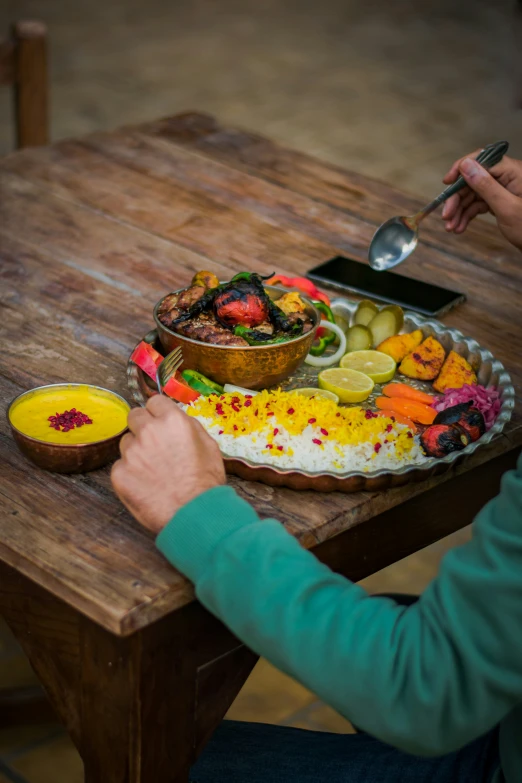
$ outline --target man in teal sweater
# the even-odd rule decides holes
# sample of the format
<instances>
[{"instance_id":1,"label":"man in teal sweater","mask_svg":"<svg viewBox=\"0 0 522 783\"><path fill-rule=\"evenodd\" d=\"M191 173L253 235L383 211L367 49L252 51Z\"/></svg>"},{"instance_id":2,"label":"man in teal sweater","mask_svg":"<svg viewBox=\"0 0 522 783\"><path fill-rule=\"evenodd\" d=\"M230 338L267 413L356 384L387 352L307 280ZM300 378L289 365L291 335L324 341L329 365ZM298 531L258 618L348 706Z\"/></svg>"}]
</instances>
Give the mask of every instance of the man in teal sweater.
<instances>
[{"instance_id":1,"label":"man in teal sweater","mask_svg":"<svg viewBox=\"0 0 522 783\"><path fill-rule=\"evenodd\" d=\"M195 783L415 783L522 782L522 458L517 469L503 476L501 493L476 516L471 542L446 554L439 574L415 604L405 607L385 597L371 597L360 587L329 570L294 540L275 519L260 521L254 510L225 484L225 473L217 445L195 420L184 415L170 400L157 396L143 409L130 412L130 432L121 442L122 459L114 465L112 477L115 490L139 522L157 534L157 545L170 562L194 582L199 600L251 648L297 679L365 731L361 734L341 736L267 726L224 722L191 772ZM522 164L508 159L493 170L494 179L470 159L456 163L446 180L454 179L460 167L472 189L453 199L444 215L448 230L461 231L488 203L495 212L501 231L522 249ZM175 446L183 443L182 459Z\"/></svg>"}]
</instances>

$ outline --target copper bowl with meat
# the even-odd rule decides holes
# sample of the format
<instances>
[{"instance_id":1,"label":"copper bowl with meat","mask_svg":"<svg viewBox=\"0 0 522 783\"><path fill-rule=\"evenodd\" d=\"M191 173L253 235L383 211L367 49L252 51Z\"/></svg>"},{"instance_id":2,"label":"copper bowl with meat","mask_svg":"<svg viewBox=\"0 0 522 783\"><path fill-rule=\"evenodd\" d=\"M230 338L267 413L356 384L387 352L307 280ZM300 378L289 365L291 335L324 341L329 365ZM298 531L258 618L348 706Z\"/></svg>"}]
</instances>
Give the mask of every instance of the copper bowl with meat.
<instances>
[{"instance_id":1,"label":"copper bowl with meat","mask_svg":"<svg viewBox=\"0 0 522 783\"><path fill-rule=\"evenodd\" d=\"M154 309L154 318L162 347L167 354L179 345L183 349L183 369L195 370L222 384L228 383L253 389L270 387L285 380L302 364L310 349L320 317L312 302L300 294L272 286L264 285L260 276L253 273L240 273L227 283L220 283L210 275L200 283L202 272L194 277L191 287L173 292L158 302ZM286 304L284 312L276 303L280 301ZM293 300L300 311L291 312Z\"/></svg>"}]
</instances>

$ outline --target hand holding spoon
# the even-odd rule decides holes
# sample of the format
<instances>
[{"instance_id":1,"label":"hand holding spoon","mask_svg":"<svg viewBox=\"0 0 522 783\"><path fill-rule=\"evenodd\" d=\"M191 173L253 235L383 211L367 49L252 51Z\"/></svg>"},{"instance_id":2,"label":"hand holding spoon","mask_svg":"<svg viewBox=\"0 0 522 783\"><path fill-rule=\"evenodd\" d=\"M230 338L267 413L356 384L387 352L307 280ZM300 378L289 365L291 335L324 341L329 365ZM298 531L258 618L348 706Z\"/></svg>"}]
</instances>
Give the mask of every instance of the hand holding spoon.
<instances>
[{"instance_id":1,"label":"hand holding spoon","mask_svg":"<svg viewBox=\"0 0 522 783\"><path fill-rule=\"evenodd\" d=\"M369 262L371 267L376 270L381 271L392 268L403 262L414 250L418 241L418 231L419 225L424 218L435 210L451 196L467 185L463 177L459 176L456 181L419 212L411 216L399 216L392 218L381 225L377 230L372 239L369 250ZM486 146L475 159L485 168L489 168L500 162L509 147L508 142L502 141Z\"/></svg>"}]
</instances>

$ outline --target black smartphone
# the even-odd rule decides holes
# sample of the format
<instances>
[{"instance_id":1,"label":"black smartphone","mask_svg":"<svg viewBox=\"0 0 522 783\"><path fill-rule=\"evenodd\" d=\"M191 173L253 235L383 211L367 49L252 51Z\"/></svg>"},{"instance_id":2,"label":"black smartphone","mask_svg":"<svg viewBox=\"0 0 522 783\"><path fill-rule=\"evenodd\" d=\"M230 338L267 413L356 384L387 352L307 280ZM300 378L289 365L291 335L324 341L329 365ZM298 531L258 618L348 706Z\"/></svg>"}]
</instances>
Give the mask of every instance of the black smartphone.
<instances>
[{"instance_id":1,"label":"black smartphone","mask_svg":"<svg viewBox=\"0 0 522 783\"><path fill-rule=\"evenodd\" d=\"M440 316L467 299L464 294L412 279L395 273L375 271L368 265L353 259L338 256L308 271L307 276L316 283L322 284L342 293L355 293L381 302L395 304L428 316Z\"/></svg>"}]
</instances>

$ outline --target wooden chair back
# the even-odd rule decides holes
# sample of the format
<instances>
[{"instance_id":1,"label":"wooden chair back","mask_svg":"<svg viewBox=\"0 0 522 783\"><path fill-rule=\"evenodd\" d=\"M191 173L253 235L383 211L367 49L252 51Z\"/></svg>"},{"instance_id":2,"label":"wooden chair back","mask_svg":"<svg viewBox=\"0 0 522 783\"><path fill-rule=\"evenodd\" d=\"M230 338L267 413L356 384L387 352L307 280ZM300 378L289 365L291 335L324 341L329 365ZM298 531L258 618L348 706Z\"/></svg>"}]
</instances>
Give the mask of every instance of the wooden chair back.
<instances>
[{"instance_id":1,"label":"wooden chair back","mask_svg":"<svg viewBox=\"0 0 522 783\"><path fill-rule=\"evenodd\" d=\"M13 25L9 39L0 42L0 85L9 85L13 88L14 105L15 135L17 148L47 144L49 140L48 127L47 29L44 23L37 21L19 21Z\"/></svg>"}]
</instances>

